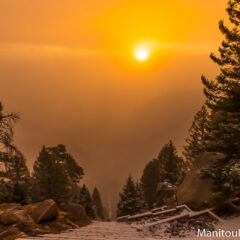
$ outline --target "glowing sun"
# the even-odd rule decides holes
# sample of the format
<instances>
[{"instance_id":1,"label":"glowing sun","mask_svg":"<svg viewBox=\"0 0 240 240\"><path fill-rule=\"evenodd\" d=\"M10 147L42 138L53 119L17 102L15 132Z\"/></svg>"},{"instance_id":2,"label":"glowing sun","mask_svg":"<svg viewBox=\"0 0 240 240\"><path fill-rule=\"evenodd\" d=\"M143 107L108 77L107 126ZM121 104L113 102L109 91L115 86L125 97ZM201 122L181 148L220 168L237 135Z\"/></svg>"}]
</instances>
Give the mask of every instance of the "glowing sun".
<instances>
[{"instance_id":1,"label":"glowing sun","mask_svg":"<svg viewBox=\"0 0 240 240\"><path fill-rule=\"evenodd\" d=\"M143 47L140 47L136 48L134 52L134 56L136 59L136 60L140 61L144 61L148 59L149 55L149 53L148 49L147 49Z\"/></svg>"}]
</instances>

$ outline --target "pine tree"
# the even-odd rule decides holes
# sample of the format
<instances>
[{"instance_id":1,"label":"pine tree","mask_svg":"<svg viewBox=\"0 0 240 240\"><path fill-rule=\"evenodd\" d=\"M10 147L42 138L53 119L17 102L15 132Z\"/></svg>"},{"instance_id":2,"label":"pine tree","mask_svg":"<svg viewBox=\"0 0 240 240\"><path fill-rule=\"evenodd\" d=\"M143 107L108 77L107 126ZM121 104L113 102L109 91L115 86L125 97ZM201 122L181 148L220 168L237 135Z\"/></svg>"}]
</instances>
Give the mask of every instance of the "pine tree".
<instances>
[{"instance_id":1,"label":"pine tree","mask_svg":"<svg viewBox=\"0 0 240 240\"><path fill-rule=\"evenodd\" d=\"M170 140L168 144L164 145L158 156L158 160L160 169L160 181L162 182L168 180L171 184L178 185L182 182L184 174L185 166L183 159L177 155L176 147L174 145L172 141Z\"/></svg>"},{"instance_id":2,"label":"pine tree","mask_svg":"<svg viewBox=\"0 0 240 240\"><path fill-rule=\"evenodd\" d=\"M58 203L63 203L68 201L72 197L75 184L79 182L82 177L83 171L81 167L77 165L77 164L70 154L67 153L65 146L61 144L55 147L51 147L47 148L44 145L37 159L34 164L33 171L34 187L37 192L34 192L35 201L37 201L45 199L50 198L54 200ZM69 163L70 156L71 157L70 164Z\"/></svg>"},{"instance_id":3,"label":"pine tree","mask_svg":"<svg viewBox=\"0 0 240 240\"><path fill-rule=\"evenodd\" d=\"M103 205L102 202L100 194L97 188L95 187L93 191L92 197L92 201L95 214L96 218L101 219L99 220L104 220L106 216L105 215L105 210Z\"/></svg>"},{"instance_id":4,"label":"pine tree","mask_svg":"<svg viewBox=\"0 0 240 240\"><path fill-rule=\"evenodd\" d=\"M91 196L85 184L84 184L80 191L79 202L79 204L81 204L85 210L86 213L89 217L94 218L95 218L95 214L93 208L93 204Z\"/></svg>"},{"instance_id":5,"label":"pine tree","mask_svg":"<svg viewBox=\"0 0 240 240\"><path fill-rule=\"evenodd\" d=\"M30 175L28 169L26 165L26 161L23 155L19 149L13 144L13 138L14 134L13 127L15 122L19 119L19 115L17 113L3 114L3 107L0 101L0 147L2 151L0 153L0 176L11 181L7 184L2 179L2 184L9 185L8 186L6 191L4 191L7 196L1 196L7 201L12 202L27 203L30 201L29 196L30 179Z\"/></svg>"},{"instance_id":6,"label":"pine tree","mask_svg":"<svg viewBox=\"0 0 240 240\"><path fill-rule=\"evenodd\" d=\"M197 112L195 116L191 127L189 130L189 138L186 139L186 146L184 146L184 149L183 154L189 165L189 166L193 165L193 164L196 159L202 152L206 151L206 143L205 145L207 130L209 118L209 114L207 109L204 104L201 109Z\"/></svg>"},{"instance_id":7,"label":"pine tree","mask_svg":"<svg viewBox=\"0 0 240 240\"><path fill-rule=\"evenodd\" d=\"M170 142L163 146L159 154L157 159L154 159L147 164L143 172L141 180L143 191L144 198L147 204L149 209L153 208L156 204L160 205L158 204L164 200L159 200L159 196L158 189L159 184L167 181L171 184L177 187L183 180L186 169L186 165L181 157L178 156L176 149L172 141L168 141Z\"/></svg>"},{"instance_id":8,"label":"pine tree","mask_svg":"<svg viewBox=\"0 0 240 240\"><path fill-rule=\"evenodd\" d=\"M136 189L137 201L138 206L137 207L139 210L139 212L142 212L146 210L147 209L147 205L144 199L143 192L143 188L141 183L137 182L135 186Z\"/></svg>"},{"instance_id":9,"label":"pine tree","mask_svg":"<svg viewBox=\"0 0 240 240\"><path fill-rule=\"evenodd\" d=\"M160 172L159 161L156 159L154 159L148 163L144 169L143 172L141 179L141 183L142 185L144 198L147 204L149 209L152 209L157 199L156 192L158 184L160 181Z\"/></svg>"},{"instance_id":10,"label":"pine tree","mask_svg":"<svg viewBox=\"0 0 240 240\"><path fill-rule=\"evenodd\" d=\"M160 182L157 188L157 197L156 206L159 207L164 205L168 205L168 203L172 203L176 205L176 198L177 186L171 183L170 183L167 179L162 182Z\"/></svg>"},{"instance_id":11,"label":"pine tree","mask_svg":"<svg viewBox=\"0 0 240 240\"><path fill-rule=\"evenodd\" d=\"M81 187L80 186L76 184L74 187L73 191L72 200L70 200L74 203L79 203L80 201L80 195Z\"/></svg>"},{"instance_id":12,"label":"pine tree","mask_svg":"<svg viewBox=\"0 0 240 240\"><path fill-rule=\"evenodd\" d=\"M26 165L26 161L24 157L21 155L16 155L12 157L11 161L9 161L9 169L7 173L11 182L13 186L13 190L12 201L15 202L24 203L28 203L32 200L30 200L30 195L29 191L30 189L31 179L29 171Z\"/></svg>"},{"instance_id":13,"label":"pine tree","mask_svg":"<svg viewBox=\"0 0 240 240\"><path fill-rule=\"evenodd\" d=\"M179 157L177 153L176 148L171 140L165 145L164 145L160 152L158 156L158 159L160 171L160 180L157 187L156 192L156 200L157 198L155 205L157 206L161 206L166 204L169 205L176 204L176 201L175 194L179 185L180 185L184 177L186 169L186 165L181 157Z\"/></svg>"},{"instance_id":14,"label":"pine tree","mask_svg":"<svg viewBox=\"0 0 240 240\"><path fill-rule=\"evenodd\" d=\"M232 27L227 27L222 19L218 25L225 38L219 50L220 55L211 54L211 58L220 68L220 73L214 81L209 81L206 77L202 76L202 81L204 85L204 91L206 98L206 105L211 109L211 114L206 141L207 151L218 152L225 154L225 158L213 165L208 170L208 175L214 179L215 186L214 190L218 198L223 199L229 197L233 197L240 194L239 183L235 184L240 178L240 147L240 68L240 0L229 0L227 11Z\"/></svg>"},{"instance_id":15,"label":"pine tree","mask_svg":"<svg viewBox=\"0 0 240 240\"><path fill-rule=\"evenodd\" d=\"M133 215L142 212L142 201L139 197L139 192L136 186L133 181L131 176L129 176L125 185L123 188L122 194L121 192L120 195L120 200L118 204L118 208L117 213L118 216L131 215Z\"/></svg>"},{"instance_id":16,"label":"pine tree","mask_svg":"<svg viewBox=\"0 0 240 240\"><path fill-rule=\"evenodd\" d=\"M1 175L2 175L9 170L9 162L11 161L11 157L15 155L21 155L21 153L18 149L13 143L13 138L14 134L13 127L15 122L19 119L19 115L16 113L5 114L3 111L3 106L1 102L0 103L0 150L1 148L0 155L0 171Z\"/></svg>"}]
</instances>

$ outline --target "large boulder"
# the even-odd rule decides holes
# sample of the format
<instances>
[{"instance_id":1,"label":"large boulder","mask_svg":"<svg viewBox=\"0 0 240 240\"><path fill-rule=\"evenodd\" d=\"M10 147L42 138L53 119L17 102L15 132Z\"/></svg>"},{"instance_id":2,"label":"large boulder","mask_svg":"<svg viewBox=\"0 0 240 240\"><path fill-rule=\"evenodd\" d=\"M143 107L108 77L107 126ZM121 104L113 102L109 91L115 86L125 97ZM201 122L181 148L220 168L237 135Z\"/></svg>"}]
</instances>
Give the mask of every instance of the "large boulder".
<instances>
[{"instance_id":1,"label":"large boulder","mask_svg":"<svg viewBox=\"0 0 240 240\"><path fill-rule=\"evenodd\" d=\"M56 203L52 200L45 200L45 201L38 203L31 204L23 206L16 204L8 204L0 205L0 240L12 240L28 236L35 236L48 233L59 233L65 230L76 228L87 225L91 222L87 216L83 208L78 204L70 204L66 207L65 212L58 210Z\"/></svg>"},{"instance_id":2,"label":"large boulder","mask_svg":"<svg viewBox=\"0 0 240 240\"><path fill-rule=\"evenodd\" d=\"M20 230L18 228L12 227L8 229L7 229L4 231L0 233L0 239L4 239L10 236L19 234L20 232Z\"/></svg>"},{"instance_id":3,"label":"large boulder","mask_svg":"<svg viewBox=\"0 0 240 240\"><path fill-rule=\"evenodd\" d=\"M21 208L21 205L17 203L4 203L0 204L0 211L5 211L9 209L16 208L18 207Z\"/></svg>"},{"instance_id":4,"label":"large boulder","mask_svg":"<svg viewBox=\"0 0 240 240\"><path fill-rule=\"evenodd\" d=\"M40 223L45 221L49 221L57 218L58 214L58 208L54 200L48 199L38 204L38 205L33 211L33 217L36 223Z\"/></svg>"},{"instance_id":5,"label":"large boulder","mask_svg":"<svg viewBox=\"0 0 240 240\"><path fill-rule=\"evenodd\" d=\"M20 207L16 207L16 208L9 209L0 213L0 223L7 225L9 225L15 223L24 223L29 222L31 218L26 211L21 209Z\"/></svg>"},{"instance_id":6,"label":"large boulder","mask_svg":"<svg viewBox=\"0 0 240 240\"><path fill-rule=\"evenodd\" d=\"M74 203L72 203L67 206L67 218L76 223L79 225L86 225L90 223L92 221L89 218L86 214L82 206L78 204Z\"/></svg>"},{"instance_id":7,"label":"large boulder","mask_svg":"<svg viewBox=\"0 0 240 240\"><path fill-rule=\"evenodd\" d=\"M4 238L3 240L13 240L17 239L26 238L27 236L24 232L20 232L20 233L12 235L10 235Z\"/></svg>"},{"instance_id":8,"label":"large boulder","mask_svg":"<svg viewBox=\"0 0 240 240\"><path fill-rule=\"evenodd\" d=\"M186 204L194 210L199 210L210 206L210 200L214 194L212 193L213 181L210 179L206 179L201 177L201 173L202 169L209 167L213 163L224 157L223 154L206 152L199 156L196 160L193 167L187 174L183 182L180 186L177 192L177 198L178 204Z\"/></svg>"},{"instance_id":9,"label":"large boulder","mask_svg":"<svg viewBox=\"0 0 240 240\"><path fill-rule=\"evenodd\" d=\"M31 236L35 236L45 234L54 233L52 232L51 232L49 227L48 226L36 225L34 229L29 233L27 233Z\"/></svg>"}]
</instances>

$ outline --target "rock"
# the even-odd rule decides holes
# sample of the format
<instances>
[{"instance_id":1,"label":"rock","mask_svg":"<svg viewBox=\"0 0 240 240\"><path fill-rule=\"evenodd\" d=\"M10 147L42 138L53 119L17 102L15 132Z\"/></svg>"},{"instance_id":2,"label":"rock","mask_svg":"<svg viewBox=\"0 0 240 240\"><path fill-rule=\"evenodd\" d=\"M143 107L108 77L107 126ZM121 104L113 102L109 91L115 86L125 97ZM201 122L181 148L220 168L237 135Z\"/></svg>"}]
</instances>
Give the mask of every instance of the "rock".
<instances>
[{"instance_id":1,"label":"rock","mask_svg":"<svg viewBox=\"0 0 240 240\"><path fill-rule=\"evenodd\" d=\"M66 223L64 224L66 224L72 228L75 229L75 228L79 228L79 225L76 224L69 219L66 218L64 222Z\"/></svg>"},{"instance_id":2,"label":"rock","mask_svg":"<svg viewBox=\"0 0 240 240\"><path fill-rule=\"evenodd\" d=\"M52 220L57 218L58 214L58 209L56 204L54 200L48 199L50 200L46 200L38 204L38 205L33 211L33 217L36 223L40 223L46 221Z\"/></svg>"},{"instance_id":3,"label":"rock","mask_svg":"<svg viewBox=\"0 0 240 240\"><path fill-rule=\"evenodd\" d=\"M31 236L35 236L43 234L47 234L50 233L50 230L45 228L44 229L39 227L34 228L36 229L32 229L34 230L30 232L32 233L28 234Z\"/></svg>"},{"instance_id":4,"label":"rock","mask_svg":"<svg viewBox=\"0 0 240 240\"><path fill-rule=\"evenodd\" d=\"M71 229L72 227L64 223L57 221L50 221L45 224L48 226L48 227L51 233L57 234L61 232L62 231Z\"/></svg>"},{"instance_id":5,"label":"rock","mask_svg":"<svg viewBox=\"0 0 240 240\"><path fill-rule=\"evenodd\" d=\"M2 203L4 204L0 204L0 211L5 211L9 209L16 208L21 208L21 205L16 203Z\"/></svg>"},{"instance_id":6,"label":"rock","mask_svg":"<svg viewBox=\"0 0 240 240\"><path fill-rule=\"evenodd\" d=\"M62 231L71 229L75 228L79 228L79 226L85 226L91 222L87 216L84 210L80 205L76 204L70 204L67 208L67 212L59 211L56 204L53 200L46 200L46 201L34 204L22 206L15 204L7 205L9 204L4 204L0 210L0 240L12 240L23 237L31 236L35 236L43 234L54 233L59 233Z\"/></svg>"},{"instance_id":7,"label":"rock","mask_svg":"<svg viewBox=\"0 0 240 240\"><path fill-rule=\"evenodd\" d=\"M178 234L178 232L174 231L173 233L172 231L172 236L177 236Z\"/></svg>"},{"instance_id":8,"label":"rock","mask_svg":"<svg viewBox=\"0 0 240 240\"><path fill-rule=\"evenodd\" d=\"M173 226L177 226L178 225L178 221L174 220L176 221L173 221L171 225Z\"/></svg>"},{"instance_id":9,"label":"rock","mask_svg":"<svg viewBox=\"0 0 240 240\"><path fill-rule=\"evenodd\" d=\"M179 236L181 238L186 238L186 235L184 233L180 233Z\"/></svg>"},{"instance_id":10,"label":"rock","mask_svg":"<svg viewBox=\"0 0 240 240\"><path fill-rule=\"evenodd\" d=\"M3 239L6 240L15 240L15 239L27 237L27 235L25 233L21 232L15 235L11 235Z\"/></svg>"},{"instance_id":11,"label":"rock","mask_svg":"<svg viewBox=\"0 0 240 240\"><path fill-rule=\"evenodd\" d=\"M211 179L203 179L201 176L201 170L208 167L211 164L224 157L222 154L205 152L197 158L194 164L194 167L187 173L185 178L183 182L180 186L177 192L177 196L178 204L186 204L191 208L194 210L199 210L203 208L209 207L209 200L210 200L212 196L212 192L211 190L213 186L213 183Z\"/></svg>"},{"instance_id":12,"label":"rock","mask_svg":"<svg viewBox=\"0 0 240 240\"><path fill-rule=\"evenodd\" d=\"M15 208L9 209L5 211L0 214L0 222L6 225L9 225L15 223L21 223L29 221L30 217L25 210L21 210L23 209L16 207L18 208Z\"/></svg>"},{"instance_id":13,"label":"rock","mask_svg":"<svg viewBox=\"0 0 240 240\"><path fill-rule=\"evenodd\" d=\"M20 230L18 228L12 227L0 233L0 239L4 239L9 236L16 235L20 233Z\"/></svg>"},{"instance_id":14,"label":"rock","mask_svg":"<svg viewBox=\"0 0 240 240\"><path fill-rule=\"evenodd\" d=\"M34 209L39 205L39 201L38 203L35 203L22 206L23 209L27 211L30 216L33 216Z\"/></svg>"},{"instance_id":15,"label":"rock","mask_svg":"<svg viewBox=\"0 0 240 240\"><path fill-rule=\"evenodd\" d=\"M77 223L81 225L86 225L91 223L90 219L89 218L86 214L82 206L78 204L74 203L72 203L67 206L67 218L68 218L72 221Z\"/></svg>"},{"instance_id":16,"label":"rock","mask_svg":"<svg viewBox=\"0 0 240 240\"><path fill-rule=\"evenodd\" d=\"M29 217L30 218L25 220L25 221L17 223L18 224L15 224L16 227L22 231L26 233L30 232L34 229L35 225L34 227L34 221L33 219Z\"/></svg>"}]
</instances>

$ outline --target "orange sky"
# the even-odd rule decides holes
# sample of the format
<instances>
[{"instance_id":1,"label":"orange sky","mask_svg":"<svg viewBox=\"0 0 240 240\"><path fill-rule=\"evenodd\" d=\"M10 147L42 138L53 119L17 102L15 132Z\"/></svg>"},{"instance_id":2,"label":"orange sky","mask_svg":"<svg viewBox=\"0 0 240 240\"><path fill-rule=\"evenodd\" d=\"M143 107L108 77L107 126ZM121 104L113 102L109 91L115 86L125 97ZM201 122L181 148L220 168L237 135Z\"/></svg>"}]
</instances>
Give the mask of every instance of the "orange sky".
<instances>
[{"instance_id":1,"label":"orange sky","mask_svg":"<svg viewBox=\"0 0 240 240\"><path fill-rule=\"evenodd\" d=\"M107 198L107 192L111 192L116 200L117 192L130 172L135 178L139 177L144 165L158 153L162 145L172 138L180 151L194 114L200 107L203 102L202 87L200 79L201 73L213 77L218 70L208 57L211 51L216 51L222 39L218 29L218 21L225 16L226 0L132 0L90 0L86 1L72 0L0 0L0 87L1 100L8 111L15 110L20 112L21 120L16 127L16 141L28 159L30 167L42 145L66 144L68 148L85 168L86 175L85 180L90 186L97 184ZM150 58L145 62L138 62L134 59L132 49L139 44L147 45L151 50Z\"/></svg>"}]
</instances>

